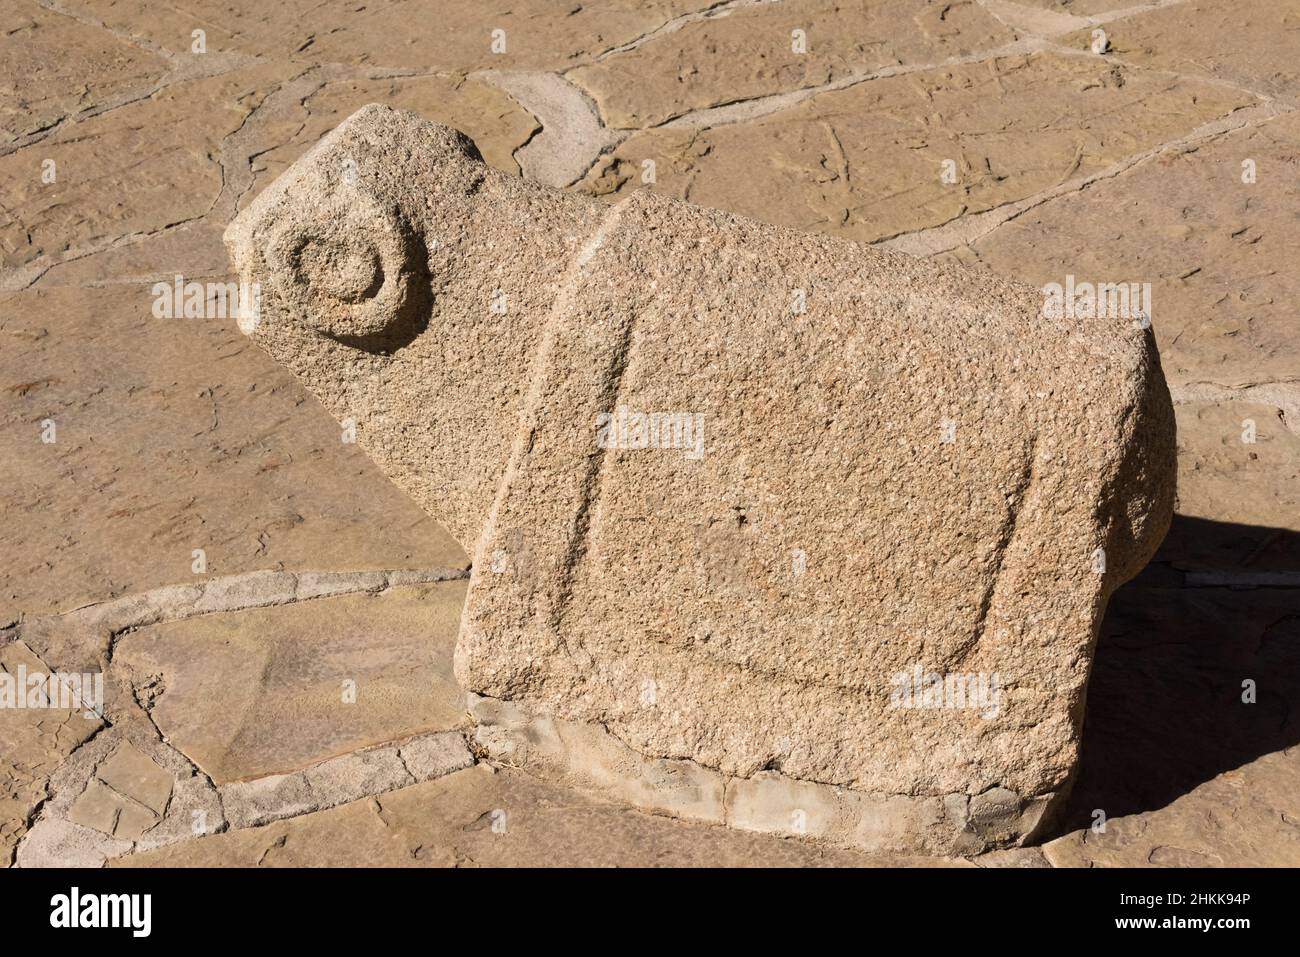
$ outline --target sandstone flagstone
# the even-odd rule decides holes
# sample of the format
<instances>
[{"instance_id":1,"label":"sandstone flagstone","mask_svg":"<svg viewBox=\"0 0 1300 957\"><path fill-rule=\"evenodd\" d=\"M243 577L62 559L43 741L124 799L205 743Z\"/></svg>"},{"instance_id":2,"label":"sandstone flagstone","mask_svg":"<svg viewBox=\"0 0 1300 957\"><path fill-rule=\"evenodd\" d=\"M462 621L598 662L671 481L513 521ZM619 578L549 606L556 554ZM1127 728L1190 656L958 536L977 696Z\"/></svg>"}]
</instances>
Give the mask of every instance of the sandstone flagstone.
<instances>
[{"instance_id":1,"label":"sandstone flagstone","mask_svg":"<svg viewBox=\"0 0 1300 957\"><path fill-rule=\"evenodd\" d=\"M1014 35L976 2L937 3L926 0L893 0L868 4L844 4L827 0L808 3L743 5L726 16L700 20L634 48L568 71L567 77L593 93L608 126L627 130L659 125L691 111L799 89L820 86L888 68L932 63L998 47L1014 41Z\"/></svg>"},{"instance_id":2,"label":"sandstone flagstone","mask_svg":"<svg viewBox=\"0 0 1300 957\"><path fill-rule=\"evenodd\" d=\"M235 52L283 60L348 63L427 70L469 70L488 66L553 70L635 40L674 18L713 6L710 0L610 0L600 3L520 5L504 0L457 0L426 8L402 4L375 4L360 8L348 0L301 0L272 4L241 0L196 12L179 7L160 8L146 0L63 0L62 5L71 12L101 19L112 28L179 55L191 51L193 30L203 28L208 52ZM504 30L504 52L493 52L493 30Z\"/></svg>"},{"instance_id":3,"label":"sandstone flagstone","mask_svg":"<svg viewBox=\"0 0 1300 957\"><path fill-rule=\"evenodd\" d=\"M8 866L15 847L27 830L30 816L46 795L48 778L68 755L104 725L98 717L86 718L86 708L46 708L30 709L7 706L0 708L0 866ZM53 669L21 641L6 639L0 645L0 669L15 682L22 668L24 676L49 675Z\"/></svg>"},{"instance_id":4,"label":"sandstone flagstone","mask_svg":"<svg viewBox=\"0 0 1300 957\"><path fill-rule=\"evenodd\" d=\"M114 665L129 670L137 686L149 688L152 718L171 743L189 757L217 784L289 771L362 748L420 732L452 728L464 721L464 699L451 674L451 659L464 591L463 581L393 589L378 595L350 595L261 609L210 615L139 629L117 641Z\"/></svg>"},{"instance_id":5,"label":"sandstone flagstone","mask_svg":"<svg viewBox=\"0 0 1300 957\"><path fill-rule=\"evenodd\" d=\"M1300 10L1286 0L1239 0L1226 4L1208 0L1190 0L1186 3L1172 4L1107 25L1106 32L1115 56L1142 66L1187 75L1198 75L1258 91L1296 105L1300 100L1300 69L1293 54L1300 32ZM1060 42L1087 46L1086 35L1070 35Z\"/></svg>"},{"instance_id":6,"label":"sandstone flagstone","mask_svg":"<svg viewBox=\"0 0 1300 957\"><path fill-rule=\"evenodd\" d=\"M166 60L99 29L70 19L28 0L13 0L0 15L0 148L54 126L61 120L84 111L107 107L131 97L146 95L166 72Z\"/></svg>"},{"instance_id":7,"label":"sandstone flagstone","mask_svg":"<svg viewBox=\"0 0 1300 957\"><path fill-rule=\"evenodd\" d=\"M150 284L120 288L31 290L5 298L0 363L0 479L7 491L0 546L10 558L0 570L0 617L6 622L162 585L196 583L207 577L270 568L344 570L461 565L467 561L461 548L386 481L328 417L307 412L316 405L286 373L249 346L232 319L155 319ZM54 423L53 442L42 440L46 420ZM201 548L203 564L197 572L195 550Z\"/></svg>"},{"instance_id":8,"label":"sandstone flagstone","mask_svg":"<svg viewBox=\"0 0 1300 957\"><path fill-rule=\"evenodd\" d=\"M1300 328L1293 304L1300 295L1300 277L1286 265L1300 256L1300 233L1294 213L1300 198L1300 161L1293 146L1300 131L1300 117L1284 116L1218 137L1198 148L1151 159L1113 178L1031 209L953 255L964 262L977 260L992 270L1040 285L1074 275L1077 281L1151 283L1152 321L1166 372L1175 389L1202 381L1232 386L1296 378L1294 347Z\"/></svg>"},{"instance_id":9,"label":"sandstone flagstone","mask_svg":"<svg viewBox=\"0 0 1300 957\"><path fill-rule=\"evenodd\" d=\"M338 81L327 85L304 100L298 112L300 122L290 136L258 155L254 163L256 190L270 182L322 136L357 109L375 100L413 111L433 120L460 129L472 137L490 165L516 175L520 169L512 153L538 131L537 121L502 91L484 81L458 76Z\"/></svg>"},{"instance_id":10,"label":"sandstone flagstone","mask_svg":"<svg viewBox=\"0 0 1300 957\"><path fill-rule=\"evenodd\" d=\"M217 200L222 188L221 142L238 128L264 94L286 74L283 67L260 66L243 74L229 74L192 80L166 87L151 97L55 130L37 145L0 157L0 180L6 184L6 215L0 222L0 265L6 273L137 234L148 234L203 217ZM47 183L42 174L44 159L54 161L55 180Z\"/></svg>"},{"instance_id":11,"label":"sandstone flagstone","mask_svg":"<svg viewBox=\"0 0 1300 957\"><path fill-rule=\"evenodd\" d=\"M594 168L583 185L594 194L623 196L640 187L772 223L870 242L943 223L1012 202L1101 170L1187 132L1191 128L1254 102L1251 96L1205 83L1146 75L1099 58L1040 54L1006 57L862 83L843 90L823 93L776 113L720 126L664 128L633 135ZM642 183L643 161L655 162L655 183Z\"/></svg>"}]
</instances>

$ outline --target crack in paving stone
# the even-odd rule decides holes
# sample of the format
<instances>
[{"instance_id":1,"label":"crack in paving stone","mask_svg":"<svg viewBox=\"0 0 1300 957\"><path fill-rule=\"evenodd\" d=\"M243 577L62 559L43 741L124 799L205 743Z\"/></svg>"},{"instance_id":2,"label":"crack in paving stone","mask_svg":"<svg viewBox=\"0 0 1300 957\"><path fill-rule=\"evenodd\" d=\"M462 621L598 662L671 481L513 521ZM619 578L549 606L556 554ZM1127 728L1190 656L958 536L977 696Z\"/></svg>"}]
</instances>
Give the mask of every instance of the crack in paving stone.
<instances>
[{"instance_id":1,"label":"crack in paving stone","mask_svg":"<svg viewBox=\"0 0 1300 957\"><path fill-rule=\"evenodd\" d=\"M1010 202L976 214L965 214L940 225L914 231L907 231L879 239L872 245L880 245L923 258L940 254L960 247L973 245L997 228L1029 211L1056 199L1083 191L1096 183L1114 178L1147 161L1172 151L1189 152L1221 137L1243 129L1254 128L1294 111L1289 107L1274 101L1266 101L1256 106L1241 108L1203 125L1184 135L1133 155L1103 170L1056 185L1027 198Z\"/></svg>"},{"instance_id":2,"label":"crack in paving stone","mask_svg":"<svg viewBox=\"0 0 1300 957\"><path fill-rule=\"evenodd\" d=\"M782 0L721 0L706 9L677 16L627 42L605 50L590 59L566 69L565 73L591 63L599 62L612 56L633 51L654 40L678 31L689 24L727 16L735 10L745 7L780 3Z\"/></svg>"},{"instance_id":3,"label":"crack in paving stone","mask_svg":"<svg viewBox=\"0 0 1300 957\"><path fill-rule=\"evenodd\" d=\"M1278 409L1281 421L1293 434L1300 435L1300 380L1283 380L1279 381L1228 385L1205 381L1199 381L1171 387L1171 394L1174 404L1239 402L1272 406Z\"/></svg>"}]
</instances>

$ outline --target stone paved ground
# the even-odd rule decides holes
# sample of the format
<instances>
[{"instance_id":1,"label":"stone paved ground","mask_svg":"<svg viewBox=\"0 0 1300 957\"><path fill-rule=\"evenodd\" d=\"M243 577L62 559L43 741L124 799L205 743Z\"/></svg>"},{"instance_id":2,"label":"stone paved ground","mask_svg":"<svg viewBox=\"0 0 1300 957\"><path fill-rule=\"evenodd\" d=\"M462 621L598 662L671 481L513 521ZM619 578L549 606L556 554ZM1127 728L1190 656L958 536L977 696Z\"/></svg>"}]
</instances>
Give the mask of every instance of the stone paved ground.
<instances>
[{"instance_id":1,"label":"stone paved ground","mask_svg":"<svg viewBox=\"0 0 1300 957\"><path fill-rule=\"evenodd\" d=\"M1066 819L1040 848L979 857L980 866L1300 864L1300 249L1300 9L1290 0L872 0L604 0L572 3L187 0L10 0L0 14L0 483L0 666L7 672L110 667L103 719L71 709L0 710L0 860L22 864L871 864L924 863L685 823L593 800L477 760L464 743L465 713L448 666L468 559L450 538L387 482L308 395L224 320L153 318L153 282L228 278L221 232L233 215L324 132L367 101L403 107L466 131L497 168L604 198L644 188L769 221L959 261L1038 283L1063 279L1152 282L1153 322L1179 415L1179 517L1156 562L1114 598L1098 647L1079 778Z\"/></svg>"}]
</instances>

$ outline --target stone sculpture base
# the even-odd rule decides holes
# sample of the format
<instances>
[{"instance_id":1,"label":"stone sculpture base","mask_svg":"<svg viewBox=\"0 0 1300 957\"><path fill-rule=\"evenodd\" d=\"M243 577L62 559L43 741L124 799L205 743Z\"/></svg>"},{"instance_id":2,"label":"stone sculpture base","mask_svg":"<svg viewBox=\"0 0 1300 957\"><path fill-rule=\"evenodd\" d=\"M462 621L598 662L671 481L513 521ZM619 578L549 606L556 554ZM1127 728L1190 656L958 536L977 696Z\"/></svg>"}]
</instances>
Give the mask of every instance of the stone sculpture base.
<instances>
[{"instance_id":1,"label":"stone sculpture base","mask_svg":"<svg viewBox=\"0 0 1300 957\"><path fill-rule=\"evenodd\" d=\"M825 843L866 852L966 856L1032 842L1045 831L1068 794L1069 784L1053 793L1026 798L998 786L977 794L914 795L873 793L786 777L777 770L765 770L749 778L730 777L693 761L649 758L630 748L601 725L569 721L530 711L516 703L469 693L467 706L477 725L470 738L482 756L605 799L678 818Z\"/></svg>"}]
</instances>

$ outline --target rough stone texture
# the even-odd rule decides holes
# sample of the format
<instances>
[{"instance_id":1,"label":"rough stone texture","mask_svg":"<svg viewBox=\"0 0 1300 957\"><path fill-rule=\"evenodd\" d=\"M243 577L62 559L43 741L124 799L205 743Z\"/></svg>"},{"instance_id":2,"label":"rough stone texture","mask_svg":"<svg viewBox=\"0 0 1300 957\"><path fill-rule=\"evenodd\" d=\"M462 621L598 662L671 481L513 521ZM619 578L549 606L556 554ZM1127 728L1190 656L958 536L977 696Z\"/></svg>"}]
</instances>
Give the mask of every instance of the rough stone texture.
<instances>
[{"instance_id":1,"label":"rough stone texture","mask_svg":"<svg viewBox=\"0 0 1300 957\"><path fill-rule=\"evenodd\" d=\"M212 783L196 772L192 764L163 741L152 726L138 714L112 710L112 724L82 745L49 777L48 795L17 851L16 862L23 867L72 866L101 866L105 861L136 849L152 848L220 830L226 825L221 806Z\"/></svg>"},{"instance_id":2,"label":"rough stone texture","mask_svg":"<svg viewBox=\"0 0 1300 957\"><path fill-rule=\"evenodd\" d=\"M450 0L436 16L412 16L410 3L300 0L162 6L135 0L12 0L0 15L2 68L0 258L0 287L28 291L0 300L0 417L23 413L0 443L0 626L21 617L45 661L65 667L108 651L107 623L191 610L202 590L157 586L192 582L187 551L202 544L218 577L271 568L341 570L335 579L298 573L294 603L326 589L376 590L380 569L438 566L436 526L349 445L323 409L258 350L240 346L233 320L123 323L147 315L150 283L175 276L230 279L221 234L231 217L323 134L365 102L389 102L468 132L491 164L513 174L518 157L595 166L583 190L626 193L641 184L642 158L657 159L658 190L772 222L966 257L970 242L997 273L1039 284L1067 273L1154 282L1155 331L1178 407L1180 512L1155 564L1111 600L1089 688L1081 767L1068 826L1084 860L1152 865L1183 861L1297 864L1294 835L1300 681L1290 659L1300 564L1294 423L1300 419L1294 327L1296 122L1284 112L1297 102L1293 0L1143 4L1130 0L979 0L1036 58L993 55L1008 40L969 5L932 2L916 20L874 31L860 55L851 38L811 26L810 52L793 73L768 70L789 43L761 27L808 3L617 3L528 7ZM170 814L133 845L173 842L167 860L324 863L456 860L455 847L486 863L807 863L831 858L811 845L607 808L563 787L517 791L510 838L441 822L434 784L404 789L403 837L386 849L383 824L366 803L194 841L192 811L222 827L216 793L176 755ZM133 846L60 818L116 739L111 728L78 747L87 723L78 715L0 712L0 771L6 784L1 855L40 807L24 862L98 865ZM45 376L76 384L86 459L31 454ZM612 114L681 115L674 129L633 130L615 157L592 155L603 125L570 93L539 99L530 89L564 90L582 78ZM928 47L923 24L946 6L961 31ZM869 80L874 51L890 51L911 76ZM37 186L47 141L59 157L57 186ZM1098 806L1110 814L1109 836L1079 840ZM1087 49L1094 25L1106 28L1112 52L1097 59ZM1242 675L1262 676L1257 706L1240 703ZM468 822L505 802L487 796L463 807ZM959 184L939 183L937 161L960 160ZM1260 180L1248 190L1240 180L1242 160L1256 158ZM491 29L508 27L509 53L490 53ZM504 70L523 78L504 96L489 89ZM1258 419L1259 444L1240 443L1241 419ZM209 52L190 54L191 30L206 28ZM35 617L98 601L86 617ZM210 434L211 408L199 393L213 386L220 421ZM252 597L288 593L266 579ZM703 33L729 54L710 58Z\"/></svg>"},{"instance_id":3,"label":"rough stone texture","mask_svg":"<svg viewBox=\"0 0 1300 957\"><path fill-rule=\"evenodd\" d=\"M1271 0L1236 0L1227 4L1209 0L1189 0L1185 3L1169 4L1169 8L1150 11L1106 28L1114 56L1131 62L1166 71L1202 75L1284 98L1294 105L1300 103L1300 74L1294 53L1296 37L1300 35L1300 11L1293 4ZM1073 36L1062 40L1087 46L1086 38Z\"/></svg>"},{"instance_id":4,"label":"rough stone texture","mask_svg":"<svg viewBox=\"0 0 1300 957\"><path fill-rule=\"evenodd\" d=\"M463 696L451 675L451 654L464 594L463 581L392 590L379 596L353 595L319 600L308 604L203 616L140 629L117 641L114 664L129 669L136 687L149 690L152 718L166 737L218 784L294 770L330 757L416 733L451 728L464 720Z\"/></svg>"},{"instance_id":5,"label":"rough stone texture","mask_svg":"<svg viewBox=\"0 0 1300 957\"><path fill-rule=\"evenodd\" d=\"M12 143L51 128L95 104L121 102L153 87L166 70L166 60L90 25L72 21L34 3L20 2L6 5L0 13L0 142L0 152Z\"/></svg>"},{"instance_id":6,"label":"rough stone texture","mask_svg":"<svg viewBox=\"0 0 1300 957\"><path fill-rule=\"evenodd\" d=\"M232 224L226 236L241 274L262 285L262 314L254 339L275 358L302 349L290 366L338 419L355 420L358 442L415 501L471 549L492 505L522 410L528 370L542 343L542 321L580 244L597 228L605 209L598 203L575 198L561 206L549 192L495 172L469 157L467 141L453 131L418 122L414 116L376 108L361 111L351 123L327 137L264 192ZM506 236L494 237L503 205L529 218L540 246L536 259L504 254ZM482 280L490 284L452 297L444 291ZM437 326L421 336L430 319L430 297L437 299ZM394 122L414 137L397 145ZM490 311L495 302L504 302L509 314L500 317ZM343 175L348 163L356 164L355 184ZM468 203L466 192L480 190L482 202ZM446 161L426 166L427 155Z\"/></svg>"},{"instance_id":7,"label":"rough stone texture","mask_svg":"<svg viewBox=\"0 0 1300 957\"><path fill-rule=\"evenodd\" d=\"M67 255L76 256L110 239L102 231L108 223L128 235L147 234L201 218L215 202L224 184L218 150L223 138L241 125L270 86L282 78L283 70L265 66L251 76L209 76L162 89L154 97L88 118L75 126L56 129L38 143L39 156L55 161L56 182L45 183L40 165L26 151L0 156L0 176L6 184L7 216L0 223L0 264L6 271L30 264L40 267Z\"/></svg>"},{"instance_id":8,"label":"rough stone texture","mask_svg":"<svg viewBox=\"0 0 1300 957\"><path fill-rule=\"evenodd\" d=\"M632 136L592 170L585 184L591 193L624 195L640 187L643 160L656 162L656 192L768 222L863 241L874 241L979 213L1105 169L1178 133L1256 101L1250 94L1197 81L1147 75L1102 58L1039 54L1000 57L881 79L788 102L776 101L771 112L717 111ZM956 182L944 182L944 161L952 161ZM1114 226L1113 217L1102 217L1092 228Z\"/></svg>"},{"instance_id":9,"label":"rough stone texture","mask_svg":"<svg viewBox=\"0 0 1300 957\"><path fill-rule=\"evenodd\" d=\"M1167 529L1173 496L1173 415L1150 337L1132 321L1043 318L1041 292L983 276L694 209L639 192L600 215L589 201L528 187L483 166L463 137L379 105L359 111L267 190L233 223L226 237L243 276L266 289L253 339L300 376L338 419L359 415L363 444L394 480L476 552L457 655L457 676L470 691L529 702L573 720L599 722L646 756L688 758L735 778L778 767L786 776L890 795L982 795L999 786L1029 798L1061 789L1073 768L1083 692L1097 619L1110 592L1144 565ZM913 669L993 675L1006 690L998 713L890 707L895 680ZM697 449L601 450L594 426L598 415L620 408L685 411L704 420ZM944 419L954 423L954 441L940 439ZM990 825L990 841L1016 839Z\"/></svg>"},{"instance_id":10,"label":"rough stone texture","mask_svg":"<svg viewBox=\"0 0 1300 957\"><path fill-rule=\"evenodd\" d=\"M471 712L476 720L475 743L488 759L508 767L526 767L548 779L617 802L686 819L809 840L879 854L921 851L941 856L972 855L991 847L1027 839L1038 833L1052 794L1028 801L1001 787L972 797L962 794L923 796L870 794L835 786L796 780L774 771L762 771L749 778L728 777L692 761L645 757L600 726L529 714L514 703L471 695Z\"/></svg>"},{"instance_id":11,"label":"rough stone texture","mask_svg":"<svg viewBox=\"0 0 1300 957\"><path fill-rule=\"evenodd\" d=\"M86 718L84 709L47 709L33 710L2 708L0 712L0 864L8 865L18 841L25 835L31 813L46 796L49 776L69 754L101 728L104 722L96 718ZM0 638L0 670L15 677L24 666L28 675L50 673L51 669L24 642Z\"/></svg>"},{"instance_id":12,"label":"rough stone texture","mask_svg":"<svg viewBox=\"0 0 1300 957\"><path fill-rule=\"evenodd\" d=\"M251 194L272 181L323 135L362 106L377 101L415 112L469 133L479 147L487 163L508 173L519 172L514 153L538 133L540 124L505 93L480 79L456 75L424 77L391 77L376 79L342 79L325 84L286 111L297 122L251 161L255 178Z\"/></svg>"},{"instance_id":13,"label":"rough stone texture","mask_svg":"<svg viewBox=\"0 0 1300 957\"><path fill-rule=\"evenodd\" d=\"M1015 36L975 2L936 3L929 0L888 0L866 4L845 4L831 0L816 0L801 4L767 3L741 5L726 16L697 20L674 32L568 72L567 76L594 95L609 126L629 130L657 125L689 112L785 92L833 84L885 69L927 64L1010 43ZM794 30L804 31L804 52L796 52Z\"/></svg>"},{"instance_id":14,"label":"rough stone texture","mask_svg":"<svg viewBox=\"0 0 1300 957\"><path fill-rule=\"evenodd\" d=\"M1300 201L1300 117L1287 115L1215 137L1199 147L1158 157L1093 186L1027 212L952 255L1037 284L1062 281L1068 272L1080 280L1136 281L1152 283L1152 321L1166 374L1175 390L1201 381L1234 387L1298 377L1294 344L1300 336L1300 322L1292 305L1300 295L1300 277L1288 265L1300 257L1300 238L1295 227L1295 211ZM1255 161L1256 183L1243 183L1243 161ZM1230 505L1235 496L1215 504Z\"/></svg>"},{"instance_id":15,"label":"rough stone texture","mask_svg":"<svg viewBox=\"0 0 1300 957\"><path fill-rule=\"evenodd\" d=\"M226 785L221 791L223 808L232 828L250 827L339 805L440 776L472 765L473 758L459 733L449 732L403 744L350 753L293 773L276 775ZM407 762L407 754L415 763Z\"/></svg>"},{"instance_id":16,"label":"rough stone texture","mask_svg":"<svg viewBox=\"0 0 1300 957\"><path fill-rule=\"evenodd\" d=\"M113 866L535 866L900 866L965 865L965 861L864 854L651 815L538 782L521 773L478 766L441 779L268 826L209 836L183 845L116 859Z\"/></svg>"},{"instance_id":17,"label":"rough stone texture","mask_svg":"<svg viewBox=\"0 0 1300 957\"><path fill-rule=\"evenodd\" d=\"M302 62L326 62L460 72L492 66L551 70L637 39L665 21L713 6L717 0L610 0L597 4L552 4L523 7L511 0L479 0L443 4L435 10L414 9L404 4L376 4L359 11L351 0L296 0L268 5L257 0L233 0L197 13L174 7L159 8L148 0L61 0L60 5L71 12L97 17L114 29L178 55L190 51L192 29L206 27L208 51L227 51ZM492 52L493 29L505 30L507 43L504 54Z\"/></svg>"},{"instance_id":18,"label":"rough stone texture","mask_svg":"<svg viewBox=\"0 0 1300 957\"><path fill-rule=\"evenodd\" d=\"M0 526L0 622L72 608L126 592L262 568L372 569L466 564L461 548L384 479L354 444L344 443L340 428L323 416L296 421L315 402L238 333L231 320L153 319L148 283L117 289L57 289L20 292L3 301L4 326L0 331L0 475L9 505ZM42 443L42 421L54 419L56 442ZM205 550L206 572L193 572L194 548Z\"/></svg>"}]
</instances>

